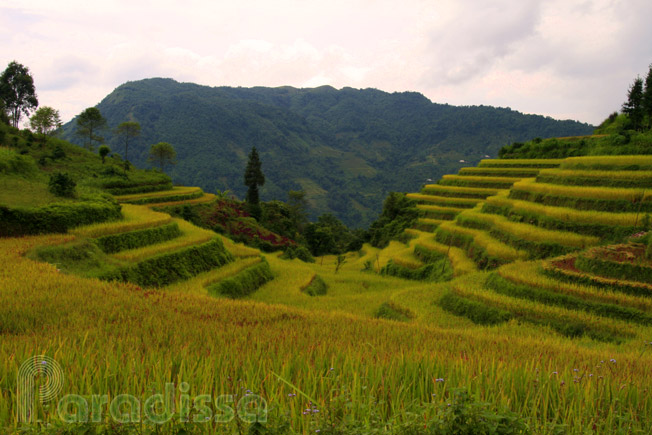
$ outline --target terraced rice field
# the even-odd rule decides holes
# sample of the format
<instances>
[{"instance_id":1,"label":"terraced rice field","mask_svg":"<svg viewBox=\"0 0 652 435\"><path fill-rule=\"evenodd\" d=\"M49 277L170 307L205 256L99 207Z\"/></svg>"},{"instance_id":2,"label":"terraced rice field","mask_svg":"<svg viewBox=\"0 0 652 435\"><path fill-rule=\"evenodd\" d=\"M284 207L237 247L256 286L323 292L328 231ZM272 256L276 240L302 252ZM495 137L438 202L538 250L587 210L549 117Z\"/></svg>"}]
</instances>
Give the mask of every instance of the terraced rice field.
<instances>
[{"instance_id":1,"label":"terraced rice field","mask_svg":"<svg viewBox=\"0 0 652 435\"><path fill-rule=\"evenodd\" d=\"M191 396L231 394L236 400L255 393L267 402L268 429L283 433L318 433L338 429L340 433L386 431L421 433L447 411L463 409L458 390L468 391L470 403L487 402L487 418L510 411L511 420L525 421L532 433L649 433L652 428L652 379L648 373L652 362L652 283L645 281L647 269L627 280L614 276L635 267L652 267L640 259L642 244L628 243L606 247L607 228L640 231L641 217L631 212L609 212L550 206L533 201L510 198L510 192L475 184L452 188L440 184L417 195L470 199L461 195L478 194L471 209L419 204L423 213L451 210L453 221L423 216L419 223L437 228L433 231L408 230L409 242L392 241L384 250L365 245L361 251L347 253L344 265L337 269L335 256L318 257L314 263L280 259L277 254L266 254L176 220L145 206L123 204L124 221L79 228L65 235L0 239L0 330L3 334L0 349L0 421L15 432L19 427L16 410L16 373L21 362L38 353L52 356L65 370L66 382L61 393L107 394L109 400L126 393L144 397L163 390L165 382L187 383ZM159 288L86 278L60 272L54 265L32 261L24 254L37 246L53 246L178 223L182 236L110 254L125 261L147 261L217 239L232 256L229 262ZM552 182L519 181L508 176L515 189L540 194L618 201L631 193L627 188L576 185L564 196ZM410 281L377 273L391 261L416 269L442 257L452 265L453 280L441 283ZM273 278L235 300L210 290L267 263ZM243 433L257 428L235 418L227 423L209 422L197 430L204 433ZM536 244L567 247L574 252L540 261L528 261ZM120 428L180 432L187 427L178 414L162 427L140 422ZM50 424L59 418L51 408L38 405L34 414ZM326 284L325 295L309 295L304 289L318 277ZM594 268L597 261L609 261L610 274L599 275ZM483 184L495 177L455 176ZM600 159L599 165L633 165L622 157L616 164ZM551 219L565 224L564 230L547 227ZM489 256L496 261L489 272L482 271ZM591 225L603 225L601 232L590 234ZM572 164L596 167L599 163L586 161ZM485 165L499 168L501 163L494 161Z\"/></svg>"}]
</instances>

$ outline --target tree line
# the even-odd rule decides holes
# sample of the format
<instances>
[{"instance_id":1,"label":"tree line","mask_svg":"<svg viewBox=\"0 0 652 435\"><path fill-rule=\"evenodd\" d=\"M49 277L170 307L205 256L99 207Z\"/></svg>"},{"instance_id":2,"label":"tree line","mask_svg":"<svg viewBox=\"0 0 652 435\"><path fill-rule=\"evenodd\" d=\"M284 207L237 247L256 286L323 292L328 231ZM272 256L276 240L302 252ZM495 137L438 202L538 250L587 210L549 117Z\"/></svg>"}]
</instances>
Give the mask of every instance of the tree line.
<instances>
[{"instance_id":1,"label":"tree line","mask_svg":"<svg viewBox=\"0 0 652 435\"><path fill-rule=\"evenodd\" d=\"M622 112L628 116L631 128L634 130L640 131L652 129L652 64L651 64L645 80L638 76L629 88L627 101L622 104Z\"/></svg>"},{"instance_id":2,"label":"tree line","mask_svg":"<svg viewBox=\"0 0 652 435\"><path fill-rule=\"evenodd\" d=\"M49 106L40 107L33 78L28 67L12 60L0 76L0 120L18 129L23 115L28 116L30 129L35 133L44 136L50 136L58 133L62 125L59 111ZM76 134L83 138L85 148L93 152L96 144L99 145L98 152L104 163L106 157L111 151L107 145L103 145L104 139L100 134L108 128L107 120L96 107L89 107L80 113L76 118ZM140 135L141 127L139 123L134 121L126 121L119 124L113 131L124 145L124 165L125 171L131 167L128 158L129 146ZM176 163L176 152L173 146L165 141L150 146L149 161L158 166L164 173L167 166Z\"/></svg>"}]
</instances>

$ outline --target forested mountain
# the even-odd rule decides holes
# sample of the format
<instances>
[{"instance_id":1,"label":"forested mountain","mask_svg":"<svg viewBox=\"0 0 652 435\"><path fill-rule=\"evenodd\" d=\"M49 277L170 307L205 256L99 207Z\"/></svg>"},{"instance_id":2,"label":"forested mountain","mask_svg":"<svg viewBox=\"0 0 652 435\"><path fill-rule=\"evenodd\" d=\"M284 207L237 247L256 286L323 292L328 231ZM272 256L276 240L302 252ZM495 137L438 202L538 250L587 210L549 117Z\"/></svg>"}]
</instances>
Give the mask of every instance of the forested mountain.
<instances>
[{"instance_id":1,"label":"forested mountain","mask_svg":"<svg viewBox=\"0 0 652 435\"><path fill-rule=\"evenodd\" d=\"M384 199L389 191L416 191L424 183L475 163L487 155L495 157L502 145L537 138L591 134L593 126L572 121L558 121L548 117L523 114L510 109L484 106L458 107L433 103L421 94L413 92L389 93L373 89L337 89L327 86L309 89L256 87L252 88L208 87L166 79L154 78L122 84L97 105L112 129L124 121L138 121L142 127L142 134L129 148L129 161L140 166L145 166L150 145L162 141L171 143L176 148L178 164L168 171L176 183L199 186L208 192L230 190L240 197L244 197L243 175L248 153L253 145L259 150L267 183L261 188L261 200L286 199L288 190L306 190L312 217L331 211L348 225L364 227L378 215ZM112 132L107 130L103 135L114 152L122 154L124 148ZM81 140L74 135L75 123L75 119L64 127L66 138L81 144Z\"/></svg>"}]
</instances>

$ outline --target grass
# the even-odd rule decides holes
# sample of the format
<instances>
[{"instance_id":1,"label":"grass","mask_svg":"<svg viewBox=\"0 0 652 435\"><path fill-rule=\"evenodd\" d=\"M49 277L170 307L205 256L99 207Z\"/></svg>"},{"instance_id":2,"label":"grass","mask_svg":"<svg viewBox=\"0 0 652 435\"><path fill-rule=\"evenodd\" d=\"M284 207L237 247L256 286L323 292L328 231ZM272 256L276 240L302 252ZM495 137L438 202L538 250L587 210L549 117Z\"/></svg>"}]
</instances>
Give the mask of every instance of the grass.
<instances>
[{"instance_id":1,"label":"grass","mask_svg":"<svg viewBox=\"0 0 652 435\"><path fill-rule=\"evenodd\" d=\"M608 432L615 428L649 429L645 416L652 414L652 399L642 391L652 388L652 380L647 376L652 356L642 345L619 346L583 340L571 340L511 321L500 326L484 329L452 316L433 304L445 290L440 286L427 286L360 272L362 264L381 252L366 245L364 254L350 253L343 269L334 274L334 257L311 265L266 256L278 277L262 287L251 297L269 302L217 300L195 290L143 291L130 284L109 283L58 273L53 266L24 258L23 253L33 246L71 241L72 234L0 240L0 314L3 324L3 344L0 348L0 420L5 428L15 429L15 372L22 361L35 354L51 355L64 369L66 380L61 394L108 394L110 399L123 392L143 397L163 390L165 381L188 382L191 398L199 394L239 394L245 388L263 396L271 408L270 421L287 421L296 432L306 433L344 425L345 420L380 428L388 422L421 425L435 417L435 409L418 403L445 407L453 389L464 386L476 400L490 402L492 407L506 407L529 421L534 433L552 433L550 422L565 423L567 431L578 432L595 424L599 431ZM392 301L415 314L411 323L372 319L379 305ZM301 293L300 288L317 271L329 285L329 294L315 298ZM313 398L322 416L308 418L300 412L307 406L296 389ZM203 432L238 431L235 422L224 426L206 426ZM37 415L46 422L56 421L51 410L38 406ZM484 275L469 274L470 284L482 282ZM338 402L332 391L343 391L344 402ZM412 413L419 414L419 424L412 420ZM296 388L277 379L276 374Z\"/></svg>"},{"instance_id":2,"label":"grass","mask_svg":"<svg viewBox=\"0 0 652 435\"><path fill-rule=\"evenodd\" d=\"M31 180L18 176L0 176L0 204L11 207L36 207L46 205L55 202L70 202L75 200L72 198L65 198L56 196L49 191L47 183L38 181Z\"/></svg>"}]
</instances>

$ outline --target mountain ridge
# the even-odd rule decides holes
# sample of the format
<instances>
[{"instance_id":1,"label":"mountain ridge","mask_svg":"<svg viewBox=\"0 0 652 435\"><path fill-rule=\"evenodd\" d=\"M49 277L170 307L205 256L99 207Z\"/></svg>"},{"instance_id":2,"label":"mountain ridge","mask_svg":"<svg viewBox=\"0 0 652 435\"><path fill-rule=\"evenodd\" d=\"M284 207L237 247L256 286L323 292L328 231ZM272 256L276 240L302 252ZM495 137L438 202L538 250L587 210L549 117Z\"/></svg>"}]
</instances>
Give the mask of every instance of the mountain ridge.
<instances>
[{"instance_id":1,"label":"mountain ridge","mask_svg":"<svg viewBox=\"0 0 652 435\"><path fill-rule=\"evenodd\" d=\"M201 186L206 191L229 190L242 198L245 191L242 179L247 154L253 145L259 150L267 180L261 191L262 200L285 199L289 190L306 190L312 219L325 212L332 212L350 226L366 226L376 217L388 192L417 190L424 182L478 161L486 155L496 155L499 148L507 143L539 137L590 134L594 127L573 121L559 121L538 115L525 115L511 109L486 106L456 106L434 103L418 92L386 92L375 89L334 88L329 86L313 88L276 87L210 87L161 78L153 78L124 83L104 98L97 106L113 127L127 120L138 121L142 127L141 137L130 150L130 160L137 165L145 165L149 146L160 141L170 142L176 148L179 163L169 171L174 181L181 184ZM106 132L106 141L116 153L121 153L122 147L111 132ZM74 141L74 119L64 127L66 138Z\"/></svg>"}]
</instances>

